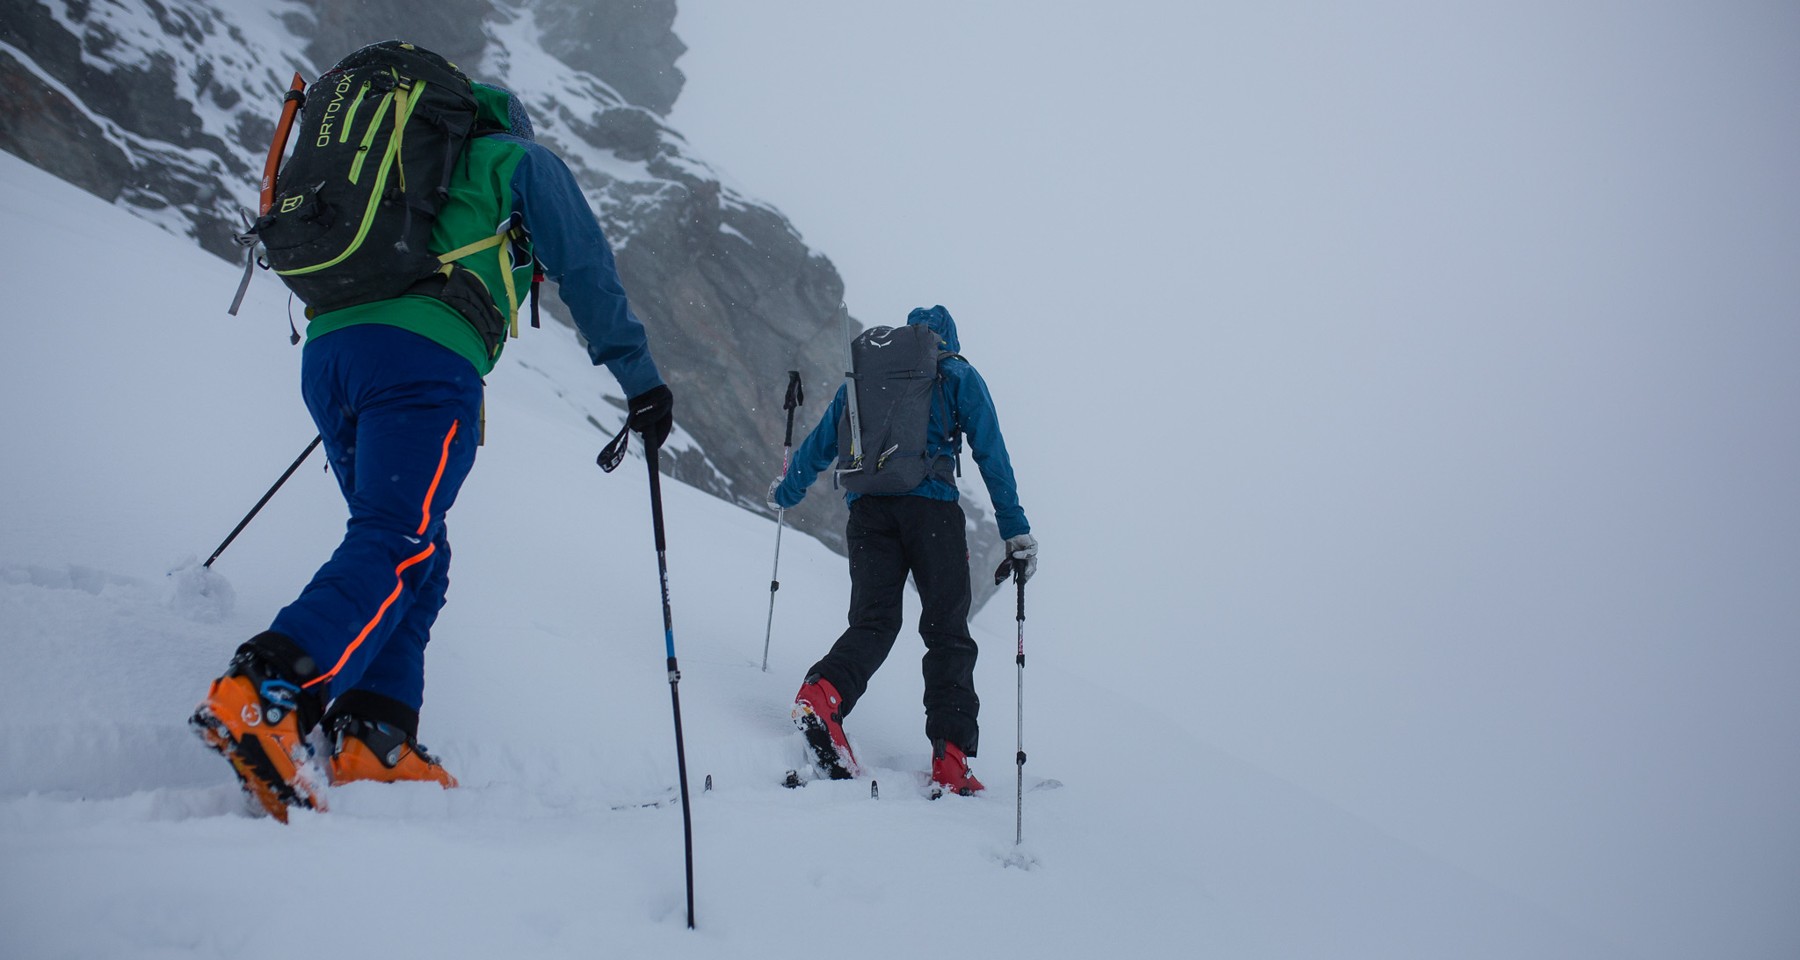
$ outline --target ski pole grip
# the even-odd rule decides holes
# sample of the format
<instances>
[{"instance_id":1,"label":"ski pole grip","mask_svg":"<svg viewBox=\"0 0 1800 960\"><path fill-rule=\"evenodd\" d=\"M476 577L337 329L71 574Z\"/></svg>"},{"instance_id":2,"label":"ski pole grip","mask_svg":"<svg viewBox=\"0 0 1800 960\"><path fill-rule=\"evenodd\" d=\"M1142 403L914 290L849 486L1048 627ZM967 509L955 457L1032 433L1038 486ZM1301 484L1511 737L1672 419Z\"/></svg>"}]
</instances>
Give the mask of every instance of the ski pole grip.
<instances>
[{"instance_id":1,"label":"ski pole grip","mask_svg":"<svg viewBox=\"0 0 1800 960\"><path fill-rule=\"evenodd\" d=\"M803 386L799 371L793 369L787 373L789 377L784 404L784 409L791 410L803 404Z\"/></svg>"}]
</instances>

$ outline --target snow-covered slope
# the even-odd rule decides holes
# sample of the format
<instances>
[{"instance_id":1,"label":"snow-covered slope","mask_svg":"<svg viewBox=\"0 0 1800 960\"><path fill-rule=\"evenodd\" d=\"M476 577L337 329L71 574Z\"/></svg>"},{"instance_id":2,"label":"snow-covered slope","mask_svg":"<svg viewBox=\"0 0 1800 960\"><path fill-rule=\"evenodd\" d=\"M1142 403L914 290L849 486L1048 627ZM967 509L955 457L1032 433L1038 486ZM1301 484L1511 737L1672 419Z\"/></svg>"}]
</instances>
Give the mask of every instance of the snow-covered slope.
<instances>
[{"instance_id":1,"label":"snow-covered slope","mask_svg":"<svg viewBox=\"0 0 1800 960\"><path fill-rule=\"evenodd\" d=\"M721 178L661 116L681 88L673 0L455 0L423 20L406 0L127 0L99 5L68 0L35 0L11 5L0 29L0 86L12 91L12 108L0 115L0 147L232 261L240 261L244 210L252 206L282 98L295 74L310 82L350 50L383 37L405 37L446 55L478 79L511 88L529 108L536 136L569 164L607 233L634 310L643 319L661 371L680 400L687 440L665 451L664 472L758 514L768 482L779 470L785 371L801 370L813 393L828 395L841 377L846 331L861 326L843 314L844 284L832 265L779 211ZM844 508L832 498L811 498L787 515L787 522L841 551ZM998 559L999 540L990 512L970 509L971 543L990 568ZM550 317L568 318L553 280L541 302ZM992 593L992 584L975 580L976 604Z\"/></svg>"},{"instance_id":2,"label":"snow-covered slope","mask_svg":"<svg viewBox=\"0 0 1800 960\"><path fill-rule=\"evenodd\" d=\"M1083 679L1034 660L1027 677L1025 843L1014 848L1012 604L993 604L978 622L989 747L976 766L992 787L987 796L925 801L916 639L905 635L850 727L882 790L875 801L865 780L784 790L776 782L801 756L786 707L801 672L839 630L847 585L841 559L801 536L785 540L770 672L759 672L772 525L681 484L665 484L671 588L693 802L698 930L684 930L681 824L645 474L637 459L609 477L592 466L613 385L559 326L526 332L490 379L486 446L450 520L457 552L450 603L434 635L422 736L465 786L353 786L330 793L331 813L296 816L288 827L247 816L225 766L192 741L182 721L237 642L265 625L335 544L344 510L317 460L301 469L207 576L194 568L313 435L294 389L299 352L287 344L283 291L261 282L238 320L222 312L236 278L230 266L10 156L0 155L13 335L0 393L0 845L0 957L518 957L1046 956L1591 958L1618 955L1207 745L1165 732ZM130 257L93 259L96 236Z\"/></svg>"}]
</instances>

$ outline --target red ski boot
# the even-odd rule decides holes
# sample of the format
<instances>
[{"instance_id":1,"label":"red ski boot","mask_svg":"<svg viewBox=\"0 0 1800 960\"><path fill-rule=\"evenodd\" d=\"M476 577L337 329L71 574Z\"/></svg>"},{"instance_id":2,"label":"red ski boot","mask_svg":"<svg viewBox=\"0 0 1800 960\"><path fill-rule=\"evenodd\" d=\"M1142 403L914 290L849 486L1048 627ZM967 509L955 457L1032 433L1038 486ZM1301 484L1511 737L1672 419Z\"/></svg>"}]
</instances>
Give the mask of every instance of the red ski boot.
<instances>
[{"instance_id":1,"label":"red ski boot","mask_svg":"<svg viewBox=\"0 0 1800 960\"><path fill-rule=\"evenodd\" d=\"M933 741L932 782L934 799L944 791L969 796L984 790L984 786L971 772L964 752L956 745L941 738Z\"/></svg>"},{"instance_id":2,"label":"red ski boot","mask_svg":"<svg viewBox=\"0 0 1800 960\"><path fill-rule=\"evenodd\" d=\"M832 780L853 778L858 768L855 758L841 725L841 698L835 686L825 679L815 675L808 678L797 694L791 717L804 736L813 754L816 765Z\"/></svg>"}]
</instances>

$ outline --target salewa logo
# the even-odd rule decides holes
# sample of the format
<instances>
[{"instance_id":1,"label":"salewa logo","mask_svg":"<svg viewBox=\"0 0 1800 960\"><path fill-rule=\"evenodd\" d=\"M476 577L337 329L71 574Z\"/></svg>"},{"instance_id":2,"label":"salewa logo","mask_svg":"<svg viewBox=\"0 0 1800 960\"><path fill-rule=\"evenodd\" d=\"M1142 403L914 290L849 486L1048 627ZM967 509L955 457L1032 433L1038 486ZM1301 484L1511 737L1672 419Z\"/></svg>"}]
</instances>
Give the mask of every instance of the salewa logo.
<instances>
[{"instance_id":1,"label":"salewa logo","mask_svg":"<svg viewBox=\"0 0 1800 960\"><path fill-rule=\"evenodd\" d=\"M872 339L868 342L870 346L876 348L884 348L895 343L891 340L878 340Z\"/></svg>"}]
</instances>

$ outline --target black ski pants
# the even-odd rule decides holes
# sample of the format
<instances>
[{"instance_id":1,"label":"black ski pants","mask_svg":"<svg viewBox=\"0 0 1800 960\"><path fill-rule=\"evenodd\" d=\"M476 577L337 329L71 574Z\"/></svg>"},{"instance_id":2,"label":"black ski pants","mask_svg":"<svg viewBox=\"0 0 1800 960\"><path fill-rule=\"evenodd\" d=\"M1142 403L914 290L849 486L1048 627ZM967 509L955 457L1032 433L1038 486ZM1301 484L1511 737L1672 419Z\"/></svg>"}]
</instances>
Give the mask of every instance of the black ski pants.
<instances>
[{"instance_id":1,"label":"black ski pants","mask_svg":"<svg viewBox=\"0 0 1800 960\"><path fill-rule=\"evenodd\" d=\"M973 673L978 651L966 624L971 603L964 513L958 503L902 494L898 496L862 496L851 504L847 533L851 581L848 628L810 672L831 681L843 699L841 713L847 716L865 691L870 679L890 653L902 626L902 597L909 572L923 602L918 627L925 646L923 669L927 738L944 738L972 757L977 753L979 700L974 689Z\"/></svg>"}]
</instances>

